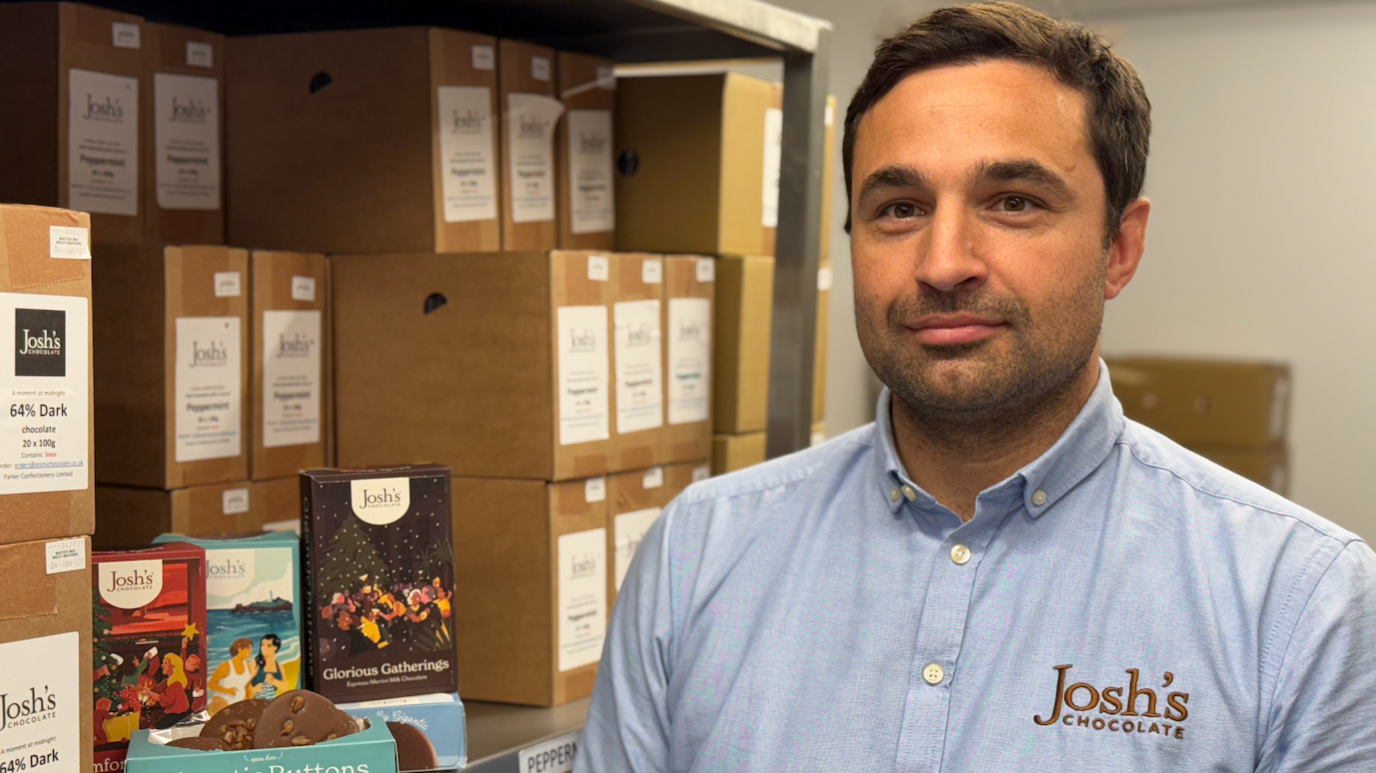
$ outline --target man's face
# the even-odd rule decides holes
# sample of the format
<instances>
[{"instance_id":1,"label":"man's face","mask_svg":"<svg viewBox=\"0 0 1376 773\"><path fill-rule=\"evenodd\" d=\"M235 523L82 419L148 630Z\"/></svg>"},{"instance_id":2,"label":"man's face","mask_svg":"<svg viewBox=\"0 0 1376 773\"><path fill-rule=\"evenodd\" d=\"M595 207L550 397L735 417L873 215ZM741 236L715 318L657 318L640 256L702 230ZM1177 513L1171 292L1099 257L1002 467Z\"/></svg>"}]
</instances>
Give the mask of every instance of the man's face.
<instances>
[{"instance_id":1,"label":"man's face","mask_svg":"<svg viewBox=\"0 0 1376 773\"><path fill-rule=\"evenodd\" d=\"M1106 255L1104 247L1105 185L1088 145L1085 97L1041 69L1017 62L996 60L924 71L907 77L868 112L859 125L853 158L852 243L858 331L869 364L902 401L921 416L958 420L991 419L1030 409L1083 374L1096 349L1106 293Z\"/></svg>"}]
</instances>

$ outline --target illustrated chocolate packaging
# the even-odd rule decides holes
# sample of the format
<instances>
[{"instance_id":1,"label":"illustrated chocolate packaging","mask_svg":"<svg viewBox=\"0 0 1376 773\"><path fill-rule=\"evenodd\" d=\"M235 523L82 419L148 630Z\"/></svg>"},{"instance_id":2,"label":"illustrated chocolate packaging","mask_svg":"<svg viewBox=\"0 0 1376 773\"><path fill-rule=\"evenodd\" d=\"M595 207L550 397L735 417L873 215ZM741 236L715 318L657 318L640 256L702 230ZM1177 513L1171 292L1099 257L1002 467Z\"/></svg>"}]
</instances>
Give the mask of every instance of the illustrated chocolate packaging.
<instances>
[{"instance_id":1,"label":"illustrated chocolate packaging","mask_svg":"<svg viewBox=\"0 0 1376 773\"><path fill-rule=\"evenodd\" d=\"M187 718L206 705L206 575L205 550L194 545L180 542L137 551L94 552L93 556L93 724L95 770L120 770L130 737L138 729L167 728Z\"/></svg>"},{"instance_id":2,"label":"illustrated chocolate packaging","mask_svg":"<svg viewBox=\"0 0 1376 773\"><path fill-rule=\"evenodd\" d=\"M305 617L307 621L307 672L312 689L333 700L361 701L457 691L454 619L451 601L455 590L449 469L441 466L414 466L361 470L320 470L303 472L301 479Z\"/></svg>"},{"instance_id":3,"label":"illustrated chocolate packaging","mask_svg":"<svg viewBox=\"0 0 1376 773\"><path fill-rule=\"evenodd\" d=\"M206 550L207 573L206 578L207 623L206 634L207 712L212 715L233 704L248 700L268 700L301 686L300 540L291 532L273 532L253 536L210 539L196 539L168 533L157 538L159 543L183 540Z\"/></svg>"}]
</instances>

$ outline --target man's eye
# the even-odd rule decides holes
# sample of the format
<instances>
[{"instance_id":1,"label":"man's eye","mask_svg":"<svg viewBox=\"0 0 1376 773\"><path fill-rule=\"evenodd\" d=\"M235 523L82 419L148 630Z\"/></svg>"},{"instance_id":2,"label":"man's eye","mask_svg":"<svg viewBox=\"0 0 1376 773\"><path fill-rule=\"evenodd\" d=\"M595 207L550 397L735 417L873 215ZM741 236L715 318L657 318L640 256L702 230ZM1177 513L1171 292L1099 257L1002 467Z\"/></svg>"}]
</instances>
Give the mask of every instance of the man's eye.
<instances>
[{"instance_id":1,"label":"man's eye","mask_svg":"<svg viewBox=\"0 0 1376 773\"><path fill-rule=\"evenodd\" d=\"M1002 212L1019 213L1027 211L1035 205L1027 198L1020 196L1007 196L1000 200L997 205L997 209Z\"/></svg>"},{"instance_id":2,"label":"man's eye","mask_svg":"<svg viewBox=\"0 0 1376 773\"><path fill-rule=\"evenodd\" d=\"M908 202L896 202L885 207L882 214L899 219L904 219L913 218L919 216L921 211L915 204Z\"/></svg>"}]
</instances>

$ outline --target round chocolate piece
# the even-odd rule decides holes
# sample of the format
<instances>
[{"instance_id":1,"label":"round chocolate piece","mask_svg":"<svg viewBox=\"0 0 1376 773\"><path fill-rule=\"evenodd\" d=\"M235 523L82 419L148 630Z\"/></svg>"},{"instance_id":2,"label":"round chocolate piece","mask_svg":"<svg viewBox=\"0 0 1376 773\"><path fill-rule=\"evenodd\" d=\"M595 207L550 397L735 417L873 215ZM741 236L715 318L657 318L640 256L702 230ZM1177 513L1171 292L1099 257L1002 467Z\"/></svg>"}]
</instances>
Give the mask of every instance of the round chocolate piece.
<instances>
[{"instance_id":1,"label":"round chocolate piece","mask_svg":"<svg viewBox=\"0 0 1376 773\"><path fill-rule=\"evenodd\" d=\"M357 726L353 719L336 708L332 702L317 693L305 690L293 690L281 694L265 708L254 732L254 748L260 749L310 745L321 743L356 732Z\"/></svg>"},{"instance_id":2,"label":"round chocolate piece","mask_svg":"<svg viewBox=\"0 0 1376 773\"><path fill-rule=\"evenodd\" d=\"M187 737L176 739L165 744L172 747L207 751L227 751L231 748L220 739L202 736L200 737Z\"/></svg>"},{"instance_id":3,"label":"round chocolate piece","mask_svg":"<svg viewBox=\"0 0 1376 773\"><path fill-rule=\"evenodd\" d=\"M262 699L252 699L231 704L213 715L201 730L200 737L217 739L225 744L228 750L240 751L254 748L254 731L260 718L270 701Z\"/></svg>"},{"instance_id":4,"label":"round chocolate piece","mask_svg":"<svg viewBox=\"0 0 1376 773\"><path fill-rule=\"evenodd\" d=\"M438 769L439 763L436 750L424 732L414 725L391 721L385 723L395 740L398 757L398 770L403 772L412 771L428 771Z\"/></svg>"}]
</instances>

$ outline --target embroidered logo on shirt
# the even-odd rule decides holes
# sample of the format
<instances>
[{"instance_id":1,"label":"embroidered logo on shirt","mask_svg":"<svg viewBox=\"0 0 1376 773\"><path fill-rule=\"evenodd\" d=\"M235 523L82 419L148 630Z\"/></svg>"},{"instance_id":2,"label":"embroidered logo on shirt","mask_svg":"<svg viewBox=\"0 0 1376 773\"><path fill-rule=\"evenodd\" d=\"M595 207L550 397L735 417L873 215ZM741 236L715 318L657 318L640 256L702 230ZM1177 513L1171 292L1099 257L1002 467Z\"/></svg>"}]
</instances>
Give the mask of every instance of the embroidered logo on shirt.
<instances>
[{"instance_id":1,"label":"embroidered logo on shirt","mask_svg":"<svg viewBox=\"0 0 1376 773\"><path fill-rule=\"evenodd\" d=\"M1058 665L1053 668L1058 674L1053 706L1047 718L1039 714L1032 717L1037 725L1048 726L1056 724L1099 731L1160 735L1180 740L1184 734L1183 724L1189 716L1187 705L1190 695L1185 692L1169 692L1160 707L1164 712L1158 712L1158 693L1151 688L1139 687L1140 678L1139 669L1125 669L1129 679L1126 687L1116 686L1097 688L1087 682L1078 682L1067 685L1072 665ZM1161 690L1171 686L1175 678L1171 672L1164 672Z\"/></svg>"}]
</instances>

